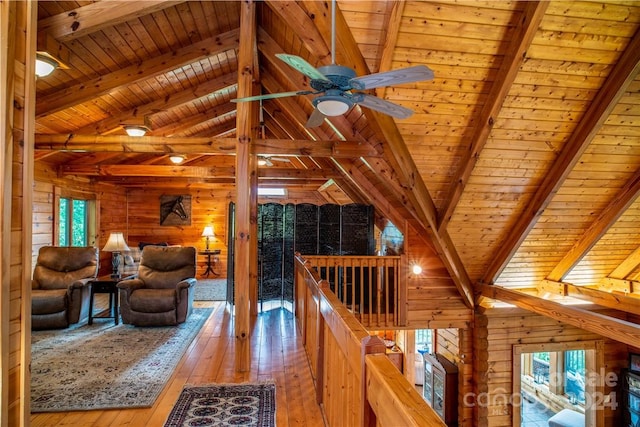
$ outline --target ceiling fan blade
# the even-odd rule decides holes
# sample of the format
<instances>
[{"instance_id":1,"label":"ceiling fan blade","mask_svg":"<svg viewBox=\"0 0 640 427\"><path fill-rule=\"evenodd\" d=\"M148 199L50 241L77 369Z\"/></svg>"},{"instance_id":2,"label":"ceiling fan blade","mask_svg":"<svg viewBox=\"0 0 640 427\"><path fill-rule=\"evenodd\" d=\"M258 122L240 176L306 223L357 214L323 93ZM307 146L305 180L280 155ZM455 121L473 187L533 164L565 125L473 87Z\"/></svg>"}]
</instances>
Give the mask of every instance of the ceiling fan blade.
<instances>
[{"instance_id":1,"label":"ceiling fan blade","mask_svg":"<svg viewBox=\"0 0 640 427\"><path fill-rule=\"evenodd\" d=\"M413 111L399 105L371 95L360 93L353 94L352 100L358 104L391 116L397 118L402 119L410 117L413 113Z\"/></svg>"},{"instance_id":2,"label":"ceiling fan blade","mask_svg":"<svg viewBox=\"0 0 640 427\"><path fill-rule=\"evenodd\" d=\"M269 157L270 160L282 162L291 162L291 160L285 157Z\"/></svg>"},{"instance_id":3,"label":"ceiling fan blade","mask_svg":"<svg viewBox=\"0 0 640 427\"><path fill-rule=\"evenodd\" d=\"M241 98L233 99L232 98L231 102L246 102L250 101L270 99L286 97L298 95L305 95L315 93L310 91L294 91L290 92L285 92L270 94L259 95Z\"/></svg>"},{"instance_id":4,"label":"ceiling fan blade","mask_svg":"<svg viewBox=\"0 0 640 427\"><path fill-rule=\"evenodd\" d=\"M423 81L432 80L434 77L433 71L424 65L419 65L412 67L373 74L357 77L350 80L349 82L354 89L361 90L370 89L379 87L419 81Z\"/></svg>"},{"instance_id":5,"label":"ceiling fan blade","mask_svg":"<svg viewBox=\"0 0 640 427\"><path fill-rule=\"evenodd\" d=\"M307 122L305 126L307 128L312 128L317 127L322 125L326 116L321 112L317 109L315 107Z\"/></svg>"},{"instance_id":6,"label":"ceiling fan blade","mask_svg":"<svg viewBox=\"0 0 640 427\"><path fill-rule=\"evenodd\" d=\"M275 55L277 57L295 69L312 79L330 81L327 77L321 73L314 67L301 57L294 55L280 53Z\"/></svg>"}]
</instances>

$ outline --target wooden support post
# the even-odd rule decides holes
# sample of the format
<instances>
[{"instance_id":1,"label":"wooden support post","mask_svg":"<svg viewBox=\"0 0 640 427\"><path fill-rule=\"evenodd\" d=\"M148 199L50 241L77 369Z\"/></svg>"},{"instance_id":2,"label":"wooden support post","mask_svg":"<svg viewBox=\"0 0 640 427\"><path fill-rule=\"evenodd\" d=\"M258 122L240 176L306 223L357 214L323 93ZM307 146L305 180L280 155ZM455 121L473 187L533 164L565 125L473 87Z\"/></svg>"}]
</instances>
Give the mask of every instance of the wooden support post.
<instances>
[{"instance_id":1,"label":"wooden support post","mask_svg":"<svg viewBox=\"0 0 640 427\"><path fill-rule=\"evenodd\" d=\"M366 392L367 388L366 383L366 355L371 354L385 354L386 348L384 341L377 336L372 335L365 338L361 341L361 364L362 368L361 381L361 417L363 426L376 426L376 416L368 401Z\"/></svg>"},{"instance_id":2,"label":"wooden support post","mask_svg":"<svg viewBox=\"0 0 640 427\"><path fill-rule=\"evenodd\" d=\"M256 237L251 235L251 201L256 199L251 194L258 189L252 186L252 164L252 149L251 145L255 133L253 108L249 102L239 102L237 108L236 181L236 229L234 274L235 282L234 296L235 300L235 368L237 372L247 372L250 368L250 332L251 302L251 261L256 258L251 252L251 239ZM238 58L238 97L251 96L253 90L254 52L256 28L255 23L255 4L251 1L241 2L240 25L240 38Z\"/></svg>"}]
</instances>

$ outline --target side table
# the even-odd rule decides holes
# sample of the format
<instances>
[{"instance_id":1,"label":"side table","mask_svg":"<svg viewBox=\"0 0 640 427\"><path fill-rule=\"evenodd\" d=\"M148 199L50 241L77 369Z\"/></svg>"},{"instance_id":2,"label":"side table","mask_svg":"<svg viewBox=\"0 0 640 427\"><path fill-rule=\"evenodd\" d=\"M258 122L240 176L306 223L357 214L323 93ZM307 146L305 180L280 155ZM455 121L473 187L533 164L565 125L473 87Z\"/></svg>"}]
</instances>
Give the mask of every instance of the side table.
<instances>
[{"instance_id":1,"label":"side table","mask_svg":"<svg viewBox=\"0 0 640 427\"><path fill-rule=\"evenodd\" d=\"M218 260L218 256L220 252L219 248L218 250L200 251L197 254L206 256L206 269L202 276L208 277L210 273L216 276L220 275L214 271L214 267Z\"/></svg>"},{"instance_id":2,"label":"side table","mask_svg":"<svg viewBox=\"0 0 640 427\"><path fill-rule=\"evenodd\" d=\"M115 320L115 324L118 325L119 321L118 292L117 284L121 281L134 277L135 276L130 276L118 278L113 278L109 275L105 275L97 278L91 282L91 291L89 305L89 314L88 323L89 325L93 324L93 318L112 318ZM97 293L109 294L109 307L106 313L111 315L106 315L94 316L93 309L94 311L94 302L95 294L99 294Z\"/></svg>"}]
</instances>

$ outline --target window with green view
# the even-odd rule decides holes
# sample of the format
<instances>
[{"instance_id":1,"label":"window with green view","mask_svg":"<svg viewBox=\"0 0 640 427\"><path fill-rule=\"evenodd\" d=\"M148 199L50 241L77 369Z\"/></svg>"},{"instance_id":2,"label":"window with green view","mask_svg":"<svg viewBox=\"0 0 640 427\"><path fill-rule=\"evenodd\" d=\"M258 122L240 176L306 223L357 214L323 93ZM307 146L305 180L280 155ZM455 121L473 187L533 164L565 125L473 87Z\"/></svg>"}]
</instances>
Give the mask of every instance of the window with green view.
<instances>
[{"instance_id":1,"label":"window with green view","mask_svg":"<svg viewBox=\"0 0 640 427\"><path fill-rule=\"evenodd\" d=\"M89 215L90 209L89 205L92 201L79 199L65 198L59 198L58 227L58 242L59 246L89 246L89 230L90 220Z\"/></svg>"}]
</instances>

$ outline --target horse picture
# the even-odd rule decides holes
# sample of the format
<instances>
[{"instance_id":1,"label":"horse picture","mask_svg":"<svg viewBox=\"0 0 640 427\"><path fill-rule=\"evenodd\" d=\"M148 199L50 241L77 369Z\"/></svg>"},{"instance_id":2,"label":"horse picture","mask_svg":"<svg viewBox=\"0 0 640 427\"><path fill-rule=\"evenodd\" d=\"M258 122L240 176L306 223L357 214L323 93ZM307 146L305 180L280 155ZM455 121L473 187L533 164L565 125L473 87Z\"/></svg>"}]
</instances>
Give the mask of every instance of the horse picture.
<instances>
[{"instance_id":1,"label":"horse picture","mask_svg":"<svg viewBox=\"0 0 640 427\"><path fill-rule=\"evenodd\" d=\"M191 225L191 195L178 195L176 196L161 196L160 201L160 225L168 226L181 225Z\"/></svg>"}]
</instances>

